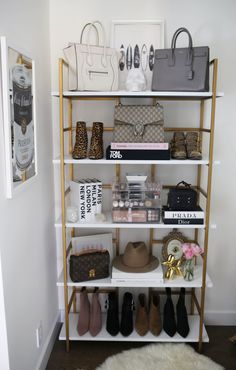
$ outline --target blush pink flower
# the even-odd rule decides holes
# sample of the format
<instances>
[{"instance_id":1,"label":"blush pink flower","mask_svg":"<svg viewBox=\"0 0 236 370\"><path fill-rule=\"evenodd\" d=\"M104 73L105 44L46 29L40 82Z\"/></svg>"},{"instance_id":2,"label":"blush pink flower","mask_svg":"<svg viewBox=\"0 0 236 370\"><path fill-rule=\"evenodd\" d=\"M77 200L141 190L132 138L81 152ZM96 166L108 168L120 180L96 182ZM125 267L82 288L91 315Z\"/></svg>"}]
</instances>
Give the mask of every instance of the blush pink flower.
<instances>
[{"instance_id":1,"label":"blush pink flower","mask_svg":"<svg viewBox=\"0 0 236 370\"><path fill-rule=\"evenodd\" d=\"M191 243L193 251L194 251L194 255L197 256L198 256L203 253L203 249L197 244L193 243Z\"/></svg>"},{"instance_id":2,"label":"blush pink flower","mask_svg":"<svg viewBox=\"0 0 236 370\"><path fill-rule=\"evenodd\" d=\"M201 247L197 244L193 243L183 243L182 245L182 249L185 257L187 260L191 259L195 256L199 256L203 251Z\"/></svg>"}]
</instances>

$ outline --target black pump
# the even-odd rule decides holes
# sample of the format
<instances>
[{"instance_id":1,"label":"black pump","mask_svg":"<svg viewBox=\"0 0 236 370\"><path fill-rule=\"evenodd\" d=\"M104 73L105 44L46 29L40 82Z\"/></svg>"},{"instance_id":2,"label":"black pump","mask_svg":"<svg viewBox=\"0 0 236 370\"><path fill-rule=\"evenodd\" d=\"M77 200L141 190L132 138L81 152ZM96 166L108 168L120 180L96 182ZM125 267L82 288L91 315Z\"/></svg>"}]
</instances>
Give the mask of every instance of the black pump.
<instances>
[{"instance_id":1,"label":"black pump","mask_svg":"<svg viewBox=\"0 0 236 370\"><path fill-rule=\"evenodd\" d=\"M112 292L108 294L108 308L107 312L106 329L109 334L113 336L116 336L119 332L119 317L118 302L118 298L116 293L114 292Z\"/></svg>"},{"instance_id":2,"label":"black pump","mask_svg":"<svg viewBox=\"0 0 236 370\"><path fill-rule=\"evenodd\" d=\"M188 317L186 308L185 303L185 288L181 288L181 289L178 301L176 306L177 320L177 331L182 337L186 338L189 333L189 328Z\"/></svg>"},{"instance_id":3,"label":"black pump","mask_svg":"<svg viewBox=\"0 0 236 370\"><path fill-rule=\"evenodd\" d=\"M175 335L176 331L176 323L175 316L174 307L171 296L171 288L166 288L167 299L165 304L164 306L164 310L163 327L164 331L171 337L172 337Z\"/></svg>"},{"instance_id":4,"label":"black pump","mask_svg":"<svg viewBox=\"0 0 236 370\"><path fill-rule=\"evenodd\" d=\"M121 323L120 327L120 331L123 336L129 336L133 331L133 311L134 307L133 302L133 297L131 293L127 292L124 295L123 299L122 310Z\"/></svg>"}]
</instances>

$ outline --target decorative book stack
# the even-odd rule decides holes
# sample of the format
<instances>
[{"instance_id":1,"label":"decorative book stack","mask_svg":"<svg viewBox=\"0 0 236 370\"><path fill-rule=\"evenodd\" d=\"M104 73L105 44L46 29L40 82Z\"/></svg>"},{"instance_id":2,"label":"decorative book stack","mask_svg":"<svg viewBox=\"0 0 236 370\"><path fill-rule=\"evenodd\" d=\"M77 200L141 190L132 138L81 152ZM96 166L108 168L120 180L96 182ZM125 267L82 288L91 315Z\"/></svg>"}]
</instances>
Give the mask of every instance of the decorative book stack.
<instances>
[{"instance_id":1,"label":"decorative book stack","mask_svg":"<svg viewBox=\"0 0 236 370\"><path fill-rule=\"evenodd\" d=\"M151 284L149 283L161 284L164 282L163 278L163 274L162 265L159 263L158 267L154 270L149 272L138 273L124 272L117 269L113 266L112 269L112 277L111 282L115 284L118 283L131 283L131 285L135 284L139 285L144 283Z\"/></svg>"},{"instance_id":2,"label":"decorative book stack","mask_svg":"<svg viewBox=\"0 0 236 370\"><path fill-rule=\"evenodd\" d=\"M203 225L204 223L204 212L199 205L194 211L170 211L167 207L163 207L163 220L164 224L185 225Z\"/></svg>"},{"instance_id":3,"label":"decorative book stack","mask_svg":"<svg viewBox=\"0 0 236 370\"><path fill-rule=\"evenodd\" d=\"M117 159L124 160L170 160L170 154L169 143L127 143L113 142L107 147L106 156L107 160Z\"/></svg>"},{"instance_id":4,"label":"decorative book stack","mask_svg":"<svg viewBox=\"0 0 236 370\"><path fill-rule=\"evenodd\" d=\"M102 182L97 179L84 179L79 181L70 181L70 188L71 192L70 193L71 205L78 207L78 222L82 223L94 221L95 219L95 215L102 213Z\"/></svg>"}]
</instances>

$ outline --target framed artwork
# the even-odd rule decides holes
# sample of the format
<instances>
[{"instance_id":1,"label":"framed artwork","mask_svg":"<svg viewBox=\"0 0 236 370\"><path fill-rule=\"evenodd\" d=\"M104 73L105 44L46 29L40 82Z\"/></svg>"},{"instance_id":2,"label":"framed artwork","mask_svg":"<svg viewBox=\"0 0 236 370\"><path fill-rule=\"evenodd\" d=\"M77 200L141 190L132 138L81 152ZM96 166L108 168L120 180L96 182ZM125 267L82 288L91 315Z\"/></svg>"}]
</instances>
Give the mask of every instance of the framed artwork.
<instances>
[{"instance_id":1,"label":"framed artwork","mask_svg":"<svg viewBox=\"0 0 236 370\"><path fill-rule=\"evenodd\" d=\"M114 257L114 249L113 244L112 233L107 233L105 234L99 234L84 236L74 237L71 239L72 249L72 253L75 253L88 248L93 249L106 249L109 251L111 263Z\"/></svg>"},{"instance_id":2,"label":"framed artwork","mask_svg":"<svg viewBox=\"0 0 236 370\"><path fill-rule=\"evenodd\" d=\"M4 130L6 186L6 198L12 198L15 192L23 188L35 178L37 174L36 126L35 111L35 68L34 61L25 53L18 49L8 45L5 37L1 37L1 69L2 91L3 108Z\"/></svg>"},{"instance_id":3,"label":"framed artwork","mask_svg":"<svg viewBox=\"0 0 236 370\"><path fill-rule=\"evenodd\" d=\"M125 84L128 73L129 70L133 68L142 68L147 81L147 90L151 89L152 74L154 63L154 57L155 49L159 49L164 48L164 20L112 20L111 41L111 47L113 47L119 51L119 90L125 90Z\"/></svg>"},{"instance_id":4,"label":"framed artwork","mask_svg":"<svg viewBox=\"0 0 236 370\"><path fill-rule=\"evenodd\" d=\"M183 255L182 246L182 244L186 242L187 240L185 236L180 232L179 232L175 229L167 235L163 240L162 255L164 261L167 261L169 255L172 255L177 260L181 259Z\"/></svg>"}]
</instances>

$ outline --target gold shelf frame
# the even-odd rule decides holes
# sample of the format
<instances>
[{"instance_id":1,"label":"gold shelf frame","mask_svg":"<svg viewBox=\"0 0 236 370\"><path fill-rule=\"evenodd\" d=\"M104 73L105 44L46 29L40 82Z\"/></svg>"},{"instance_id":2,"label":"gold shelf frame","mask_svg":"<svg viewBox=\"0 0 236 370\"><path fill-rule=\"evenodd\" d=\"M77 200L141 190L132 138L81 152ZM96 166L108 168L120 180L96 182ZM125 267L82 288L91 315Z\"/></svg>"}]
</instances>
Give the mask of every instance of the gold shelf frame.
<instances>
[{"instance_id":1,"label":"gold shelf frame","mask_svg":"<svg viewBox=\"0 0 236 370\"><path fill-rule=\"evenodd\" d=\"M201 140L204 132L210 134L209 149L209 160L207 182L207 191L201 187L202 173L202 164L199 164L197 170L197 183L195 187L198 191L200 197L201 193L206 199L204 242L204 251L202 275L202 284L199 303L194 287L191 291L186 293L191 295L191 314L194 314L195 306L200 317L198 348L200 353L202 351L203 339L204 313L206 289L206 281L208 246L212 181L215 120L216 99L218 59L213 59L210 64L213 68L212 91L212 97L158 97L158 93L154 99L162 100L187 101L200 101L200 112L199 127L194 128L184 127L165 127L165 132L186 131L194 131L199 132ZM60 138L60 176L61 198L62 232L63 256L64 299L65 311L66 352L69 352L69 311L73 305L73 312L76 312L76 295L80 290L74 287L70 296L67 281L68 276L67 265L67 258L71 249L67 245L65 198L69 191L65 186L65 166L64 162L65 148L64 133L69 132L68 141L69 153L72 154L72 136L75 129L73 125L73 101L87 100L116 101L120 101L120 97L101 97L63 96L63 68L69 65L61 58L59 60L59 104ZM210 128L204 128L205 100L211 100ZM149 239L150 253L153 251L153 245L162 243L162 239L155 239L154 229L150 229ZM116 248L116 254L119 254L120 240L120 229L116 228L114 241ZM64 100L67 100L68 108L68 120L67 127L64 127ZM157 165L151 164L151 178L153 182L156 179L157 171ZM115 176L117 181L120 181L121 171L121 165L115 164ZM69 178L73 181L73 164L69 164ZM195 228L194 235L194 240L198 241L199 237L199 230ZM104 184L103 189L111 189L111 184ZM107 127L103 130L108 132L112 131L114 127ZM106 292L116 288L109 289L100 289L101 292ZM71 231L71 237L75 236L73 227ZM171 185L165 185L164 188L171 188ZM90 127L87 131L91 131Z\"/></svg>"}]
</instances>

